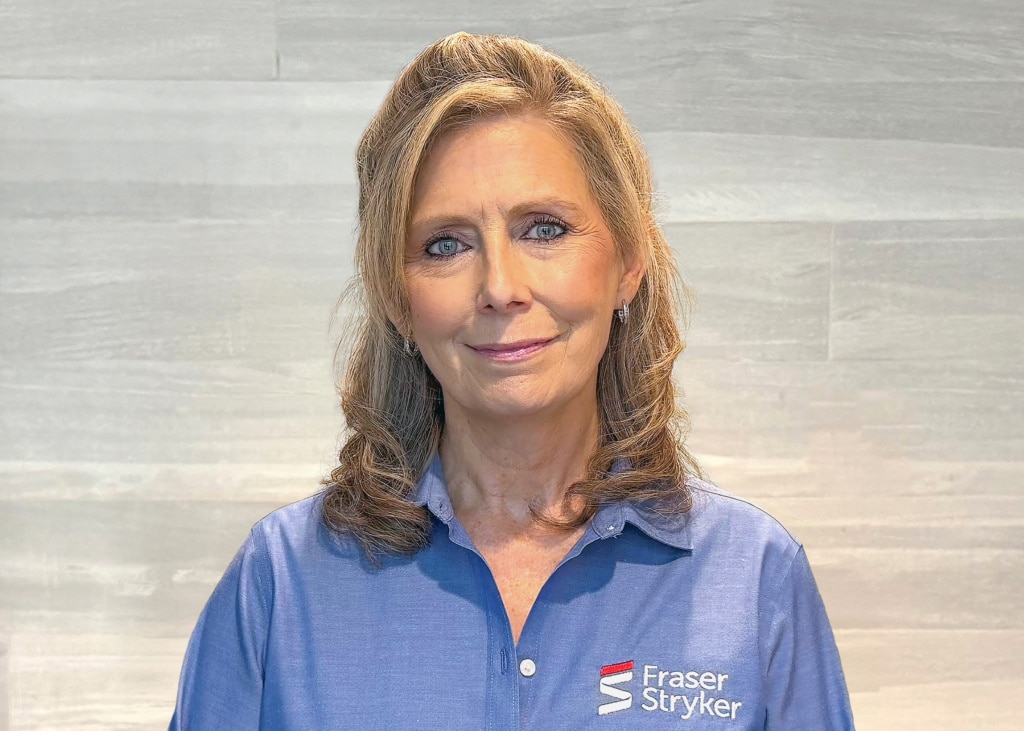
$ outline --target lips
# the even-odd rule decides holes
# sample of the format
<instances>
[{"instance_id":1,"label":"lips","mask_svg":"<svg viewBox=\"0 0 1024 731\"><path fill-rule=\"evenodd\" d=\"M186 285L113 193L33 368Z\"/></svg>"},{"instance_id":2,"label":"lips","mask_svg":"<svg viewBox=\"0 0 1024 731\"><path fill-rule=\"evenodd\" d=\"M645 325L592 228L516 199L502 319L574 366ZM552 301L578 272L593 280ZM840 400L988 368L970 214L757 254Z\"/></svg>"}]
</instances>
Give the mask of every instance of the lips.
<instances>
[{"instance_id":1,"label":"lips","mask_svg":"<svg viewBox=\"0 0 1024 731\"><path fill-rule=\"evenodd\" d=\"M516 341L509 343L494 343L469 346L472 350L490 360L498 362L513 362L523 360L531 356L546 347L554 338L542 338Z\"/></svg>"}]
</instances>

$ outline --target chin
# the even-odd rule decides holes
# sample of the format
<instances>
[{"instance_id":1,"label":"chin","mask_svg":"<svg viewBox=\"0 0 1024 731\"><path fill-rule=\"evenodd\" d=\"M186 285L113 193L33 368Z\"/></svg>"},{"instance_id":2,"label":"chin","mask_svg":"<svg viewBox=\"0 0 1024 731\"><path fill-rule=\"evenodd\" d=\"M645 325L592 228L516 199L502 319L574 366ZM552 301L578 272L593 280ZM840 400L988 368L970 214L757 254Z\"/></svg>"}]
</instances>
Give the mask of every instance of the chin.
<instances>
[{"instance_id":1,"label":"chin","mask_svg":"<svg viewBox=\"0 0 1024 731\"><path fill-rule=\"evenodd\" d=\"M487 400L475 404L474 411L483 416L495 418L515 418L532 416L543 413L551 409L555 404L540 399L510 398L501 398L503 399Z\"/></svg>"},{"instance_id":2,"label":"chin","mask_svg":"<svg viewBox=\"0 0 1024 731\"><path fill-rule=\"evenodd\" d=\"M477 394L473 399L459 400L463 407L484 417L495 418L517 418L535 416L547 413L556 413L560 410L568 407L579 395L578 393L553 393L547 388L543 392L519 390Z\"/></svg>"}]
</instances>

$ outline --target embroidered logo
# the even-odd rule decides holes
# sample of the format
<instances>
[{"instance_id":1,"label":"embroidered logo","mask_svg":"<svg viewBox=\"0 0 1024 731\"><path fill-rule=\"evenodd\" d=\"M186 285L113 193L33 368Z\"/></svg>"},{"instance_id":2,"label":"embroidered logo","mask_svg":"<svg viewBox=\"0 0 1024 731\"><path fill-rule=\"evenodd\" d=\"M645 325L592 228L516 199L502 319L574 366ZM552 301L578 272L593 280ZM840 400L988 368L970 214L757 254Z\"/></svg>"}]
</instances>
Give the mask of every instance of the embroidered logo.
<instances>
[{"instance_id":1,"label":"embroidered logo","mask_svg":"<svg viewBox=\"0 0 1024 731\"><path fill-rule=\"evenodd\" d=\"M639 711L673 714L684 721L704 717L735 721L742 712L744 701L734 700L739 689L730 683L730 674L713 670L666 670L654 664L642 663L638 679ZM600 694L615 699L598 705L599 716L629 709L633 706L633 688L635 661L631 660L600 667Z\"/></svg>"},{"instance_id":2,"label":"embroidered logo","mask_svg":"<svg viewBox=\"0 0 1024 731\"><path fill-rule=\"evenodd\" d=\"M600 693L615 699L600 705L598 709L598 714L603 715L628 709L632 704L633 697L631 692L615 686L624 683L630 683L633 679L634 661L628 661L615 664L603 666L600 671Z\"/></svg>"}]
</instances>

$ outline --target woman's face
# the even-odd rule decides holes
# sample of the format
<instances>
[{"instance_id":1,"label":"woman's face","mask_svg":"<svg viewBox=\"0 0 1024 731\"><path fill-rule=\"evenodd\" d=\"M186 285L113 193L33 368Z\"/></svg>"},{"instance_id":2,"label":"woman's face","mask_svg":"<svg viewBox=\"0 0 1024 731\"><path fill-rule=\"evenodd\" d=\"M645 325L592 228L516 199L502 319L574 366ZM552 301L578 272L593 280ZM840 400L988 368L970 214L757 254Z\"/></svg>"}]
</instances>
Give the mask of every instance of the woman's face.
<instances>
[{"instance_id":1,"label":"woman's face","mask_svg":"<svg viewBox=\"0 0 1024 731\"><path fill-rule=\"evenodd\" d=\"M524 115L487 119L448 133L437 140L419 172L405 252L405 272L410 303L412 336L443 391L446 411L456 408L486 416L526 416L571 408L594 409L598 365L607 345L614 311L634 297L644 268L639 262L629 265L622 261L573 148L560 134L537 116Z\"/></svg>"}]
</instances>

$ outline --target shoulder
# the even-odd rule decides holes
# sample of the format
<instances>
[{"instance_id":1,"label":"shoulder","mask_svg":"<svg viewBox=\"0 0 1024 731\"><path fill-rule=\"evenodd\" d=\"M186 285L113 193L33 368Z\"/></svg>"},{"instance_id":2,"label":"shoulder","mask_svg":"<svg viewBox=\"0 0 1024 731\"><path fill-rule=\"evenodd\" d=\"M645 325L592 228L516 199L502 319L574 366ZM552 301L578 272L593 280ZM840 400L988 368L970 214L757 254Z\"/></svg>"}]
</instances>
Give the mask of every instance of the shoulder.
<instances>
[{"instance_id":1,"label":"shoulder","mask_svg":"<svg viewBox=\"0 0 1024 731\"><path fill-rule=\"evenodd\" d=\"M306 560L317 557L337 556L347 554L358 555L362 552L354 539L339 535L325 524L323 518L323 493L318 493L309 497L276 509L256 523L252 528L251 542L255 551L273 564L300 558Z\"/></svg>"},{"instance_id":2,"label":"shoulder","mask_svg":"<svg viewBox=\"0 0 1024 731\"><path fill-rule=\"evenodd\" d=\"M318 493L301 500L285 505L272 511L254 525L254 530L262 533L271 539L279 540L297 537L307 532L319 523L322 509L322 495Z\"/></svg>"},{"instance_id":3,"label":"shoulder","mask_svg":"<svg viewBox=\"0 0 1024 731\"><path fill-rule=\"evenodd\" d=\"M726 491L717 485L691 476L686 483L691 495L692 505L689 515L694 530L699 532L717 530L730 526L734 529L742 528L745 535L799 549L801 544L797 537L774 516L755 502Z\"/></svg>"},{"instance_id":4,"label":"shoulder","mask_svg":"<svg viewBox=\"0 0 1024 731\"><path fill-rule=\"evenodd\" d=\"M693 550L732 559L755 560L762 569L774 573L785 574L794 560L802 551L802 545L796 536L777 519L754 502L726 491L714 484L695 478L688 478L687 483L692 499L692 506L686 518Z\"/></svg>"}]
</instances>

